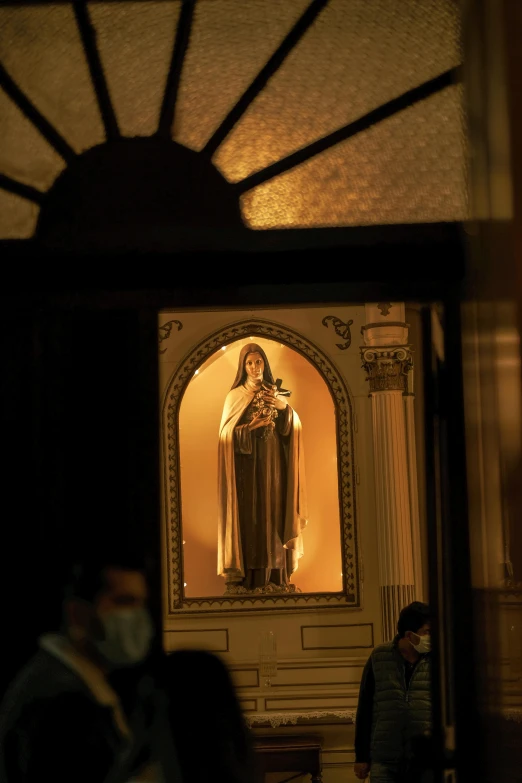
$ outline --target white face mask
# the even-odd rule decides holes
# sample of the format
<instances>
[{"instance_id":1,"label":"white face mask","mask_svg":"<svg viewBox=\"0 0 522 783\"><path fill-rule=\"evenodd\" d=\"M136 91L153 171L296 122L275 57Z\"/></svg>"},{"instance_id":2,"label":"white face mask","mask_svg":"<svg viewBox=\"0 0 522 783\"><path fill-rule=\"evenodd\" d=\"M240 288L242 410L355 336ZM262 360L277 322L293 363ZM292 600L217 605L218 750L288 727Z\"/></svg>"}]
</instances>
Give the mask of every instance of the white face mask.
<instances>
[{"instance_id":1,"label":"white face mask","mask_svg":"<svg viewBox=\"0 0 522 783\"><path fill-rule=\"evenodd\" d=\"M99 615L104 629L105 638L95 642L98 649L105 659L116 668L129 666L139 663L144 660L148 653L153 635L153 627L151 618L147 610L143 608L127 609L109 612Z\"/></svg>"},{"instance_id":2,"label":"white face mask","mask_svg":"<svg viewBox=\"0 0 522 783\"><path fill-rule=\"evenodd\" d=\"M414 644L411 642L415 650L420 654L425 654L431 652L431 638L429 634L417 637L420 639L419 644Z\"/></svg>"}]
</instances>

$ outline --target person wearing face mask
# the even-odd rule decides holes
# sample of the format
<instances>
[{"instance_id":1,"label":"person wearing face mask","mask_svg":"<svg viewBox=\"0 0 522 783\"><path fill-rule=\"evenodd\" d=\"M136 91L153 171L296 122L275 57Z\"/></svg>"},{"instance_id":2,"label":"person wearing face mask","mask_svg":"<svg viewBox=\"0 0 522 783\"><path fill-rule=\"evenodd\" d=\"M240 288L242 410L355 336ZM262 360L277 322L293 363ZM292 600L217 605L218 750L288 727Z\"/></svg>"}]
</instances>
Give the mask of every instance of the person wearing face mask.
<instances>
[{"instance_id":1,"label":"person wearing face mask","mask_svg":"<svg viewBox=\"0 0 522 783\"><path fill-rule=\"evenodd\" d=\"M398 633L392 642L377 646L372 652L364 668L360 689L355 731L355 751L356 759L354 770L356 777L362 780L370 775L372 783L419 783L420 773L415 762L415 742L421 737L428 737L431 732L431 675L430 610L427 604L415 601L400 611L397 629Z\"/></svg>"},{"instance_id":2,"label":"person wearing face mask","mask_svg":"<svg viewBox=\"0 0 522 783\"><path fill-rule=\"evenodd\" d=\"M148 655L154 631L147 607L147 583L144 572L137 564L113 560L76 567L66 590L61 633L44 635L39 641L39 650L14 680L1 705L0 732L0 783L30 783L45 778L57 783L121 783L163 780L152 737L160 736L154 686L151 678L144 677L138 686L134 709L126 712L110 680L111 674L140 665ZM179 781L175 774L168 778L175 783Z\"/></svg>"}]
</instances>

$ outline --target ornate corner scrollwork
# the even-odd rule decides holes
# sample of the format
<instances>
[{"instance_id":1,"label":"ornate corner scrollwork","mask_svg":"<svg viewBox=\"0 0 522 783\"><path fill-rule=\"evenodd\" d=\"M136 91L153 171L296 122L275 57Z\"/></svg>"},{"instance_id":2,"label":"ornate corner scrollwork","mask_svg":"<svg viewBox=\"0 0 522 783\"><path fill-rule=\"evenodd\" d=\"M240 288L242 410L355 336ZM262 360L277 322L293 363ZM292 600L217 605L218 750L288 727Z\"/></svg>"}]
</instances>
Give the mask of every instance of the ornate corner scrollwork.
<instances>
[{"instance_id":1,"label":"ornate corner scrollwork","mask_svg":"<svg viewBox=\"0 0 522 783\"><path fill-rule=\"evenodd\" d=\"M367 373L367 380L370 386L370 392L385 391L401 391L405 394L408 390L407 376L413 367L412 351L410 346L403 346L391 347L367 347L361 348L362 367Z\"/></svg>"},{"instance_id":2,"label":"ornate corner scrollwork","mask_svg":"<svg viewBox=\"0 0 522 783\"><path fill-rule=\"evenodd\" d=\"M381 313L383 317L386 317L389 313L392 306L392 303L381 302L377 304L377 307Z\"/></svg>"},{"instance_id":3,"label":"ornate corner scrollwork","mask_svg":"<svg viewBox=\"0 0 522 783\"><path fill-rule=\"evenodd\" d=\"M345 341L345 344L341 343L335 344L340 350L345 350L351 346L351 336L350 327L353 323L353 319L351 319L345 323L336 316L329 315L322 319L322 325L328 328L330 320L333 324L335 333Z\"/></svg>"},{"instance_id":4,"label":"ornate corner scrollwork","mask_svg":"<svg viewBox=\"0 0 522 783\"><path fill-rule=\"evenodd\" d=\"M163 418L166 477L165 496L168 570L169 613L176 613L186 611L209 612L237 610L242 611L265 609L329 606L333 608L345 605L356 607L360 606L360 579L358 554L356 500L354 490L354 458L353 407L351 397L342 376L327 356L297 332L278 324L261 320L253 319L231 324L210 335L201 342L183 359L174 373L167 388ZM341 527L343 576L344 590L338 593L324 593L276 592L259 595L227 594L215 597L187 598L183 591L181 517L181 490L179 456L179 411L184 392L196 369L221 347L250 335L268 338L287 345L309 359L328 385L336 406L337 436L337 452L339 475L339 504Z\"/></svg>"},{"instance_id":5,"label":"ornate corner scrollwork","mask_svg":"<svg viewBox=\"0 0 522 783\"><path fill-rule=\"evenodd\" d=\"M183 327L183 325L181 321L174 319L167 322L163 325L159 327L159 338L158 342L159 344L170 337L173 326L176 325L178 333ZM167 349L165 347L163 350L159 349L159 353L165 353Z\"/></svg>"}]
</instances>

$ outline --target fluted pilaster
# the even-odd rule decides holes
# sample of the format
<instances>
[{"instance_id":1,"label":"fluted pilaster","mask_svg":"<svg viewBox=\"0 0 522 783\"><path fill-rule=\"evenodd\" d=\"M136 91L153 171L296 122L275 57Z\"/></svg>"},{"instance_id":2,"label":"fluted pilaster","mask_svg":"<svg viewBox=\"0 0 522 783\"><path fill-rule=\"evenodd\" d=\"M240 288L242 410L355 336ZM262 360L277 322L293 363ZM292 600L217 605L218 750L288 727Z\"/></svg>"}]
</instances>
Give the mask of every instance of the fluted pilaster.
<instances>
[{"instance_id":1,"label":"fluted pilaster","mask_svg":"<svg viewBox=\"0 0 522 783\"><path fill-rule=\"evenodd\" d=\"M415 434L413 414L413 395L410 402L405 402L409 390L408 379L413 367L412 349L408 342L408 324L404 322L404 304L380 303L366 306L368 322L362 331L365 343L361 350L362 365L366 373L372 405L372 430L373 434L376 511L383 638L387 640L394 638L399 611L416 598L416 584L420 585L420 539L416 469Z\"/></svg>"},{"instance_id":2,"label":"fluted pilaster","mask_svg":"<svg viewBox=\"0 0 522 783\"><path fill-rule=\"evenodd\" d=\"M383 632L386 640L393 638L400 609L414 599L414 575L407 452L403 398L401 391L383 391L372 394L372 412L375 472L376 506L378 529L379 571L382 605Z\"/></svg>"}]
</instances>

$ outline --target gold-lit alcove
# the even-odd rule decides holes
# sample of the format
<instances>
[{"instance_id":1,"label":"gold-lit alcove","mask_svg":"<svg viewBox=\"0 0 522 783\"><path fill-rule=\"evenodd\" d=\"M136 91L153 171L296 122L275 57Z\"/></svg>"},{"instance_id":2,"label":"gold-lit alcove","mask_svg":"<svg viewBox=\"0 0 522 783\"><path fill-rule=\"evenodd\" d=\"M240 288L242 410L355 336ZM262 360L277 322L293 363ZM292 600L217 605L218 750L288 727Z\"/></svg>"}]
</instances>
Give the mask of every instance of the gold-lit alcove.
<instances>
[{"instance_id":1,"label":"gold-lit alcove","mask_svg":"<svg viewBox=\"0 0 522 783\"><path fill-rule=\"evenodd\" d=\"M273 321L251 320L233 323L210 335L184 358L168 383L163 411L166 484L165 506L167 523L169 611L312 607L344 604L359 606L357 534L353 435L353 403L346 383L329 357L301 334ZM223 403L235 375L241 348L254 341L266 351L275 378L281 376L285 386L292 390L291 405L298 411L303 429L308 518L316 522L303 530L305 552L292 579L298 592L281 595L223 595L225 583L217 574L218 435Z\"/></svg>"}]
</instances>

